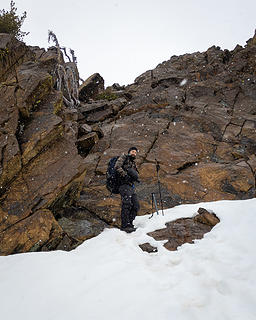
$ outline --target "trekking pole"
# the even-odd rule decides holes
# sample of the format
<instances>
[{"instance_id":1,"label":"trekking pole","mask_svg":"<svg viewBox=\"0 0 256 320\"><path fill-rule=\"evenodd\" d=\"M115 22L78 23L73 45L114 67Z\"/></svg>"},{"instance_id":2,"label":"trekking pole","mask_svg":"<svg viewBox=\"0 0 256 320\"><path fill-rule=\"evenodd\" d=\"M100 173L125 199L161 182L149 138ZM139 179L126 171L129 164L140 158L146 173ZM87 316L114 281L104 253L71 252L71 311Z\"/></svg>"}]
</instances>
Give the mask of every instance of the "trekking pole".
<instances>
[{"instance_id":1,"label":"trekking pole","mask_svg":"<svg viewBox=\"0 0 256 320\"><path fill-rule=\"evenodd\" d=\"M157 177L159 190L160 200L162 212L162 215L164 215L163 208L163 204L161 192L161 186L159 177L159 173L160 165L159 163L155 158L156 164Z\"/></svg>"},{"instance_id":2,"label":"trekking pole","mask_svg":"<svg viewBox=\"0 0 256 320\"><path fill-rule=\"evenodd\" d=\"M153 209L153 208L155 204L155 208L158 216L159 212L158 211L157 202L155 196L155 194L154 193L150 194L152 195L152 215L148 218L151 219L152 218L154 214Z\"/></svg>"}]
</instances>

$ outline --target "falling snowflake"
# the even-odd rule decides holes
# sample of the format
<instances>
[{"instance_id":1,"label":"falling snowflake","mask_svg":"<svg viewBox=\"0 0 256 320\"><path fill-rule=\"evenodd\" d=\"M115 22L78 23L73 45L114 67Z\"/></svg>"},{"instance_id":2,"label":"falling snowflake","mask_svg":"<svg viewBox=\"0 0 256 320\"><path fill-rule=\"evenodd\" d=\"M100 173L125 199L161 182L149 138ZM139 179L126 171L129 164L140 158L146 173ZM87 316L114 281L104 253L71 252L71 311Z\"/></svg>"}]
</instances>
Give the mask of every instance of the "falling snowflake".
<instances>
[{"instance_id":1,"label":"falling snowflake","mask_svg":"<svg viewBox=\"0 0 256 320\"><path fill-rule=\"evenodd\" d=\"M187 79L183 79L180 83L180 86L184 86L187 82L188 80Z\"/></svg>"}]
</instances>

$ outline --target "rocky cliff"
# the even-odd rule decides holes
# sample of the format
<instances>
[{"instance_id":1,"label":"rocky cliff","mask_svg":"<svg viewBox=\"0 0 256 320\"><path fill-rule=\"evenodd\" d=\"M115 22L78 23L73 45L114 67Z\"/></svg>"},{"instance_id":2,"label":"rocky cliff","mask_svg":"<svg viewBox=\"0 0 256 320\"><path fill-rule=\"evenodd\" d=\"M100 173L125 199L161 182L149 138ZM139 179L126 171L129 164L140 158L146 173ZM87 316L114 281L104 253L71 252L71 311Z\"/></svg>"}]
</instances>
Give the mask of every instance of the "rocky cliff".
<instances>
[{"instance_id":1,"label":"rocky cliff","mask_svg":"<svg viewBox=\"0 0 256 320\"><path fill-rule=\"evenodd\" d=\"M52 47L47 51L37 48L28 47L3 33L0 37L0 187L0 254L30 251L57 249L70 249L82 241L97 234L107 225L120 225L119 202L119 196L111 196L105 187L105 173L108 161L111 157L127 151L133 144L139 148L138 160L141 183L136 187L141 204L141 214L151 213L151 193L158 191L155 160L160 163L159 175L165 208L179 204L228 199L247 199L255 196L256 147L256 52L255 35L244 47L238 46L232 51L211 47L205 52L174 56L138 77L132 85L122 87L116 84L104 91L104 80L97 73L82 84L78 92L78 71L74 62L65 63L58 49Z\"/></svg>"},{"instance_id":2,"label":"rocky cliff","mask_svg":"<svg viewBox=\"0 0 256 320\"><path fill-rule=\"evenodd\" d=\"M77 239L67 236L55 219L58 209L68 206L78 197L82 188L86 172L86 165L82 157L78 153L76 144L77 136L77 115L75 95L71 90L76 87L72 82L77 82L76 67L74 63L65 63L59 52L54 48L47 51L27 46L8 35L0 34L0 100L1 104L0 113L0 253L5 254L28 251L47 250L64 247L73 243L77 243Z\"/></svg>"},{"instance_id":3,"label":"rocky cliff","mask_svg":"<svg viewBox=\"0 0 256 320\"><path fill-rule=\"evenodd\" d=\"M127 150L132 145L139 147L138 163L142 182L137 188L142 207L141 214L151 211L151 192L158 192L155 159L160 162L160 178L165 208L184 203L191 203L227 199L247 199L255 196L256 144L256 35L244 47L238 46L232 51L224 50L214 46L202 53L198 52L180 56L176 56L139 76L132 85L122 88L117 85L107 89L117 96L115 100L88 103L80 107L80 112L86 115L88 125L98 123L105 135L93 148L86 159L88 170L84 187L79 204L111 223L112 219L118 222L119 212L119 197L109 197L104 185L104 175L108 159Z\"/></svg>"}]
</instances>

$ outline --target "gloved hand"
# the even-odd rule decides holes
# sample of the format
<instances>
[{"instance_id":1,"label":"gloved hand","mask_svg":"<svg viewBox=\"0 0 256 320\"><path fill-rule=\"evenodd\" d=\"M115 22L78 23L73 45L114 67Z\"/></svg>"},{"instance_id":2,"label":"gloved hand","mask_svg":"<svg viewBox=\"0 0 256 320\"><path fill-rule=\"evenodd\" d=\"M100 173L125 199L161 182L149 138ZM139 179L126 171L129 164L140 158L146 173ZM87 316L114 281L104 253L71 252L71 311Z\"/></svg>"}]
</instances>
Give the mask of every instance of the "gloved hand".
<instances>
[{"instance_id":1,"label":"gloved hand","mask_svg":"<svg viewBox=\"0 0 256 320\"><path fill-rule=\"evenodd\" d=\"M134 181L140 182L139 179L138 173L135 169L131 168L129 168L128 167L127 172L133 182Z\"/></svg>"}]
</instances>

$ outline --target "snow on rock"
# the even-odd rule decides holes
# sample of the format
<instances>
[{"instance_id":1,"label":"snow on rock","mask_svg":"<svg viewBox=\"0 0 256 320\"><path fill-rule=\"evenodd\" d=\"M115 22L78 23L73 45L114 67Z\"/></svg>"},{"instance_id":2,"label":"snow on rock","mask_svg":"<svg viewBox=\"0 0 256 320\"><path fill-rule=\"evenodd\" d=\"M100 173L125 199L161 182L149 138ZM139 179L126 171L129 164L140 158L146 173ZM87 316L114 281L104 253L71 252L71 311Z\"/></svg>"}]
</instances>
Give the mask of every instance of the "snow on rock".
<instances>
[{"instance_id":1,"label":"snow on rock","mask_svg":"<svg viewBox=\"0 0 256 320\"><path fill-rule=\"evenodd\" d=\"M19 254L0 258L0 286L1 318L7 320L25 319L30 320L73 319L77 320L84 319L94 320L109 319L114 320L125 319L156 319L196 320L237 319L256 320L256 273L255 269L256 259L255 251L256 199L251 200L223 201L178 206L165 211L165 215L155 215L150 221L148 216L137 217L135 222L137 231L129 235L117 229L106 229L98 236L87 241L71 252L62 251ZM194 244L184 244L176 251L170 252L163 247L164 241L157 241L147 235L147 233L164 227L166 222L185 217L192 217L200 206L215 212L221 221L200 240L196 240ZM150 254L142 251L138 245L146 242L157 248L158 252Z\"/></svg>"},{"instance_id":2,"label":"snow on rock","mask_svg":"<svg viewBox=\"0 0 256 320\"><path fill-rule=\"evenodd\" d=\"M180 83L180 86L184 86L187 82L188 80L187 79L183 79Z\"/></svg>"}]
</instances>

